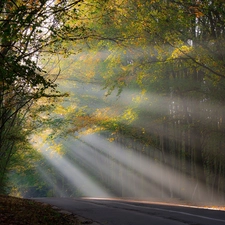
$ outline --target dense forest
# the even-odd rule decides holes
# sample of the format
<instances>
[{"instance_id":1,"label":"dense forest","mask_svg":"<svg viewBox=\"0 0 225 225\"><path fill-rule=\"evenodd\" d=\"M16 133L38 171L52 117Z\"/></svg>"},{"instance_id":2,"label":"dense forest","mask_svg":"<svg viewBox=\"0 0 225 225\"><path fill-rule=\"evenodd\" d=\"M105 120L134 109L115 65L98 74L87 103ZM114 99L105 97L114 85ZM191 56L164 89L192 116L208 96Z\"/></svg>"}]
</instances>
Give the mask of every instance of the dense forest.
<instances>
[{"instance_id":1,"label":"dense forest","mask_svg":"<svg viewBox=\"0 0 225 225\"><path fill-rule=\"evenodd\" d=\"M96 0L28 1L16 0L10 1L4 0L0 5L0 93L0 191L10 194L25 196L81 196L106 197L110 196L143 198L180 199L195 202L201 201L224 202L225 194L225 73L225 7L224 1L176 0Z\"/></svg>"}]
</instances>

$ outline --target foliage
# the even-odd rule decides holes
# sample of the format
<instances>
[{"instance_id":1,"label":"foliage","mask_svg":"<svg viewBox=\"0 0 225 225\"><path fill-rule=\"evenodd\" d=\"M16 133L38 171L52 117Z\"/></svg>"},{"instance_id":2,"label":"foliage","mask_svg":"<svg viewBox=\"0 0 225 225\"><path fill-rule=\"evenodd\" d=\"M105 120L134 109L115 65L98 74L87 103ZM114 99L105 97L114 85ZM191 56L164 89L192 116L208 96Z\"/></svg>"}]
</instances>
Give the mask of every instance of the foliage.
<instances>
[{"instance_id":1,"label":"foliage","mask_svg":"<svg viewBox=\"0 0 225 225\"><path fill-rule=\"evenodd\" d=\"M137 142L142 143L142 147L135 150L149 154L148 145L158 150L161 155L178 158L179 164L172 163L168 166L185 174L198 182L202 182L211 190L224 191L224 129L225 125L224 100L224 76L225 72L224 59L225 38L224 33L225 13L224 4L220 1L200 1L124 0L101 1L85 0L83 1L60 1L55 3L46 1L25 4L19 1L12 4L3 3L0 24L4 33L1 40L1 83L2 87L0 117L3 122L1 132L2 145L0 154L4 154L9 150L8 145L12 146L11 150L15 151L14 141L24 139L24 117L29 131L35 128L35 134L52 144L54 137L58 141L69 134L76 135L87 133L108 131L108 138L112 141L120 141L126 146L125 138L131 139L135 147ZM59 74L59 89L71 93L67 100L56 98L60 94L55 91L55 81ZM59 152L63 151L60 144L56 143L55 149ZM168 163L169 159L159 158L160 163ZM14 137L13 142L5 137ZM204 168L200 173L197 167ZM191 191L195 194L195 187ZM7 156L4 162L7 164Z\"/></svg>"},{"instance_id":2,"label":"foliage","mask_svg":"<svg viewBox=\"0 0 225 225\"><path fill-rule=\"evenodd\" d=\"M77 73L84 71L78 80L84 82L83 76L90 82L102 84L106 91L105 96L113 95L115 89L120 97L128 89L134 93L138 91L142 92L145 100L137 102L135 98L137 104L134 108L133 103L129 109L118 110L114 117L109 113L107 118L103 112L100 120L96 120L93 108L93 98L89 103L85 97L85 101L88 106L88 114L84 110L81 117L74 117L71 132L78 131L81 123L85 127L97 125L101 127L100 131L107 129L114 135L118 137L123 134L127 137L135 137L138 141L147 135L146 142L160 151L163 155L166 153L179 159L180 165L172 164L171 167L188 175L197 182L201 181L211 189L224 190L224 169L223 165L224 133L224 76L224 22L225 8L221 1L171 1L148 1L144 0L132 1L86 1L82 4L83 10L77 15L84 26L94 33L95 40L85 39L89 54L81 54L74 58L74 65L78 65L79 70L69 68ZM122 114L129 116L129 110L136 111L135 120L127 120L124 126L121 122ZM200 173L196 168L198 167L204 168ZM109 140L115 140L116 138L109 135ZM101 112L104 108L100 107L96 112ZM169 160L161 159L164 163ZM140 131L145 130L145 135ZM90 65L89 71L86 65ZM212 155L213 161L209 160Z\"/></svg>"},{"instance_id":3,"label":"foliage","mask_svg":"<svg viewBox=\"0 0 225 225\"><path fill-rule=\"evenodd\" d=\"M0 36L0 113L0 173L0 187L2 184L6 170L14 153L19 149L18 145L24 142L26 135L24 131L24 123L27 114L35 100L43 97L58 96L62 95L56 89L55 81L59 74L49 74L39 62L39 56L42 51L46 51L47 47L55 43L59 43L59 37L55 34L63 28L63 26L58 19L62 16L63 12L71 9L81 1L66 2L62 1L57 2L53 1L22 1L18 0L14 1L7 1L3 0L0 4L0 27L1 31Z\"/></svg>"}]
</instances>

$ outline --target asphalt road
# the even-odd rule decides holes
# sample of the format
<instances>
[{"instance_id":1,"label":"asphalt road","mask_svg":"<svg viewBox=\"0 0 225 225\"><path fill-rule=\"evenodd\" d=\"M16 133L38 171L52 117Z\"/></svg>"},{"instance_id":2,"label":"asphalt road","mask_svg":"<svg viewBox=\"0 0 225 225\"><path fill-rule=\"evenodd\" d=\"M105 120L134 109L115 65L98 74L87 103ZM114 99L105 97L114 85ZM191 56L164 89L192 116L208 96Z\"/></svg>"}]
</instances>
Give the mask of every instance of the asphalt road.
<instances>
[{"instance_id":1,"label":"asphalt road","mask_svg":"<svg viewBox=\"0 0 225 225\"><path fill-rule=\"evenodd\" d=\"M213 210L198 208L187 207L150 203L146 203L126 201L112 200L82 199L56 198L41 198L36 200L50 204L56 206L61 209L71 212L82 217L90 219L91 221L95 221L99 224L104 225L225 225L225 211Z\"/></svg>"}]
</instances>

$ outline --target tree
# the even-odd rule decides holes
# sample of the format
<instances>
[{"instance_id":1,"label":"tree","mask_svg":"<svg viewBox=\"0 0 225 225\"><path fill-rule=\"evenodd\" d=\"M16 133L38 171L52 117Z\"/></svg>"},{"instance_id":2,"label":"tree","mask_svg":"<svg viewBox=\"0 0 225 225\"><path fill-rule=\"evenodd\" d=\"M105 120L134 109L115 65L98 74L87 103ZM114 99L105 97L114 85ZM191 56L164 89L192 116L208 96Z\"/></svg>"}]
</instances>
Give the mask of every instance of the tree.
<instances>
[{"instance_id":1,"label":"tree","mask_svg":"<svg viewBox=\"0 0 225 225\"><path fill-rule=\"evenodd\" d=\"M160 165L165 165L173 170L185 175L193 184L189 190L184 189L186 183L178 177L179 191L172 190L171 183L164 183L163 179L157 185L161 187L161 195L168 192L170 196L184 196L184 190L193 198L201 197L199 189L200 183L205 183L212 197L215 192L224 191L224 132L224 108L219 105L224 105L224 17L225 13L224 5L219 1L184 1L180 0L172 1L158 0L154 1L140 0L122 1L118 0L108 1L84 0L86 1L65 1L55 2L45 1L35 2L29 1L26 5L20 1L2 4L2 16L1 27L5 32L1 41L2 73L1 88L1 113L0 117L2 121L1 138L3 144L0 153L5 155L9 145L14 147L14 142L5 138L11 131L11 136L23 127L22 123L34 100L44 97L55 96L47 88L55 88L55 79L64 68L68 68L66 78L80 82L92 82L106 89L106 97L117 89L118 96L125 93L127 87L131 93L140 93L126 109L122 108L116 103L111 107L111 102L105 108L102 103L108 100L100 101L86 90L85 94L76 93L73 87L71 91L77 94L77 102L66 110L69 103L63 103L56 109L49 108L53 114L51 122L42 118L37 122L44 127L63 128L63 123L69 128L65 133L74 132L88 128L93 132L98 131L108 130L109 139L119 142L129 149L131 145L141 155L147 155L155 158ZM58 68L53 70L51 74L45 72L49 67L45 66L43 58L48 60L46 52L60 60ZM72 55L85 48L86 53ZM61 59L66 56L70 56L66 62ZM62 133L55 132L59 137ZM129 143L125 138L132 139ZM19 140L18 136L13 140ZM154 148L153 153L150 147ZM40 55L42 60L38 60ZM84 64L85 69L81 69ZM88 69L87 64L91 65Z\"/></svg>"},{"instance_id":2,"label":"tree","mask_svg":"<svg viewBox=\"0 0 225 225\"><path fill-rule=\"evenodd\" d=\"M58 19L66 13L70 9L72 10L80 1L40 1L19 1L21 0L11 1L3 0L0 4L0 27L1 31L0 38L0 115L0 166L0 186L1 186L6 169L11 157L16 150L15 143L19 141L21 132L23 132L23 123L30 108L35 100L45 96L61 95L56 90L56 86L55 81L59 74L48 74L45 70L43 66L39 64L39 56L42 51L46 51L47 46L56 46L56 43L59 43L60 33L65 27ZM54 52L56 47L52 47Z\"/></svg>"},{"instance_id":3,"label":"tree","mask_svg":"<svg viewBox=\"0 0 225 225\"><path fill-rule=\"evenodd\" d=\"M188 179L195 180L196 184L190 190L190 195L195 197L197 184L202 182L211 189L214 185L211 180L222 183L224 174L218 175L219 171L223 171L218 155L224 156L219 148L223 149L224 143L221 138L225 136L222 127L224 119L224 109L217 105L224 103L224 5L219 1L148 1L144 0L134 1L116 1L95 2L94 7L101 5L104 11L92 9L96 23L86 21L85 26L97 32L98 42L87 40L88 46L97 49L100 55L103 51L105 58L97 63L95 72L101 75L109 94L118 87L119 93L126 87L136 91L139 86L146 95L146 101L149 101L148 110L140 110L140 119L131 124L141 129L143 128L150 137L156 140L156 147L164 154L169 155L167 160L161 159L167 164L173 156L177 159L179 163L170 163L172 168L187 175ZM209 158L214 149L216 139L221 144L215 148L219 150L213 155L214 164ZM86 19L90 18L92 14L86 14Z\"/></svg>"}]
</instances>

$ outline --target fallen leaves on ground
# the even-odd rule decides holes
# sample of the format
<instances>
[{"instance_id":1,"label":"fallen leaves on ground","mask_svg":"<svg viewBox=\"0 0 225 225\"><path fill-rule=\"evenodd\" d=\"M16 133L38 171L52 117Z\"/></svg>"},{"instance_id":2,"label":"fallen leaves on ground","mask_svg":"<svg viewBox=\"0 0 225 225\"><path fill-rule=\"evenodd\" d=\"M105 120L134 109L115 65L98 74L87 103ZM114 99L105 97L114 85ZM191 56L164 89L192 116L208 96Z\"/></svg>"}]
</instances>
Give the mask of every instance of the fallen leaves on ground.
<instances>
[{"instance_id":1,"label":"fallen leaves on ground","mask_svg":"<svg viewBox=\"0 0 225 225\"><path fill-rule=\"evenodd\" d=\"M55 209L54 209L49 205L47 205L27 199L18 198L9 196L4 196L0 195L0 224L3 225L57 225L76 225L80 224L78 220L75 215L71 214L70 215L61 213Z\"/></svg>"}]
</instances>

